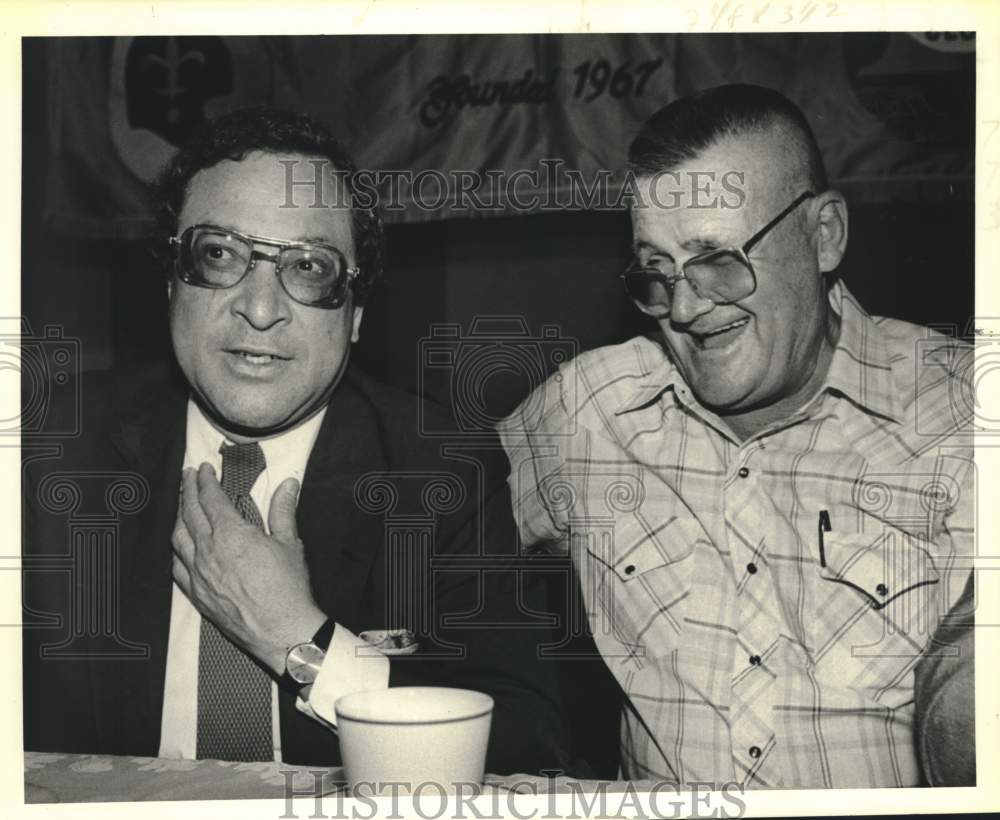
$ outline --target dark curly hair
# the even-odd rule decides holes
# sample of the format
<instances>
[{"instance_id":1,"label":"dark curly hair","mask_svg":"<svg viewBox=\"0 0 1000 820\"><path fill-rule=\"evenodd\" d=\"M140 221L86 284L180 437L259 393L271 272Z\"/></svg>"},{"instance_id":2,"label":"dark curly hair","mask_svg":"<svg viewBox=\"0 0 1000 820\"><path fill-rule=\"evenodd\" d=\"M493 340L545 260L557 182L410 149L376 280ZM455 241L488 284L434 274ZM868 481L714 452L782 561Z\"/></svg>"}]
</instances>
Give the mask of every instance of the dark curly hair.
<instances>
[{"instance_id":1,"label":"dark curly hair","mask_svg":"<svg viewBox=\"0 0 1000 820\"><path fill-rule=\"evenodd\" d=\"M384 228L375 202L361 204L353 179L358 170L344 147L324 124L305 114L262 107L239 110L212 120L178 151L162 171L150 189L156 206L156 220L152 238L152 249L169 276L173 273L173 258L169 251L169 238L175 234L190 182L196 174L226 160L239 161L252 152L295 154L326 159L343 175L352 203L352 227L360 275L351 283L355 304L362 304L381 275L384 255Z\"/></svg>"}]
</instances>

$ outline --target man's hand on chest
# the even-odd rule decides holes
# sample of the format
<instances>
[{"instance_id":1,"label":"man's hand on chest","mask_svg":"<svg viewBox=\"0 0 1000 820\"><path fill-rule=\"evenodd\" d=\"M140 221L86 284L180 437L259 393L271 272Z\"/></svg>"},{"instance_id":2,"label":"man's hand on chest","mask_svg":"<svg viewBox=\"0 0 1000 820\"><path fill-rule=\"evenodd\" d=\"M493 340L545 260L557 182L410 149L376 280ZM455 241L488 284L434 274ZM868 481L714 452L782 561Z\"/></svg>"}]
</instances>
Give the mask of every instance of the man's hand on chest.
<instances>
[{"instance_id":1,"label":"man's hand on chest","mask_svg":"<svg viewBox=\"0 0 1000 820\"><path fill-rule=\"evenodd\" d=\"M279 675L284 671L287 649L315 632L326 618L312 597L302 541L298 537L295 516L298 482L291 478L281 483L272 497L268 517L269 535L242 517L223 490L211 466L203 463L198 470L184 470L180 505L172 540L174 549L173 578L203 616L209 619L228 637Z\"/></svg>"}]
</instances>

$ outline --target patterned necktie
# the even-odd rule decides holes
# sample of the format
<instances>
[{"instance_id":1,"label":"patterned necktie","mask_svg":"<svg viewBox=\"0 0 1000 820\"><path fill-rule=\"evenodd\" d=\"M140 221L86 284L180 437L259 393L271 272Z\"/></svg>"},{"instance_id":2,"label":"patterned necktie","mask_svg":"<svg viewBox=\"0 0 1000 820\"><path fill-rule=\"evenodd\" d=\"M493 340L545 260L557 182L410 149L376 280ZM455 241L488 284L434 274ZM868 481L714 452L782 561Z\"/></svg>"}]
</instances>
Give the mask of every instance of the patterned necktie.
<instances>
[{"instance_id":1,"label":"patterned necktie","mask_svg":"<svg viewBox=\"0 0 1000 820\"><path fill-rule=\"evenodd\" d=\"M267 673L229 640L206 618L201 619L198 678L197 759L209 758L233 761L256 761L273 760L271 681ZM266 466L264 455L258 443L222 446L222 487L244 519L263 529L262 517L250 494L251 488Z\"/></svg>"}]
</instances>

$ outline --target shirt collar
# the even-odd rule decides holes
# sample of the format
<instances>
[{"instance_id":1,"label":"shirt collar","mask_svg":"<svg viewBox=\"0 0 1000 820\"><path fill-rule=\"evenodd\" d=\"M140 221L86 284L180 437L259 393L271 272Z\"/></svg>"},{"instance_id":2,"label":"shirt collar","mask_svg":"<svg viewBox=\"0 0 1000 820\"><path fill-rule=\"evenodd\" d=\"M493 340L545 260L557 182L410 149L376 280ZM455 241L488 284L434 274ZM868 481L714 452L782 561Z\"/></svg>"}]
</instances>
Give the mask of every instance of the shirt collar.
<instances>
[{"instance_id":1,"label":"shirt collar","mask_svg":"<svg viewBox=\"0 0 1000 820\"><path fill-rule=\"evenodd\" d=\"M864 409L897 421L901 418L887 345L877 326L839 279L830 290L829 299L832 307L841 319L840 336L831 360L823 391L833 390L843 394ZM647 406L658 399L664 392L682 382L679 372L665 351L662 359L647 374L643 381L614 413L620 415Z\"/></svg>"},{"instance_id":2,"label":"shirt collar","mask_svg":"<svg viewBox=\"0 0 1000 820\"><path fill-rule=\"evenodd\" d=\"M615 415L619 415L645 407L657 400L661 394L674 386L675 382L680 380L678 372L670 360L666 351L662 351L662 356L658 358L655 364L645 372L641 383L615 411Z\"/></svg>"},{"instance_id":3,"label":"shirt collar","mask_svg":"<svg viewBox=\"0 0 1000 820\"><path fill-rule=\"evenodd\" d=\"M297 426L280 434L260 441L268 472L272 475L302 479L306 465L326 412L325 406L321 411ZM219 451L222 443L233 443L208 421L201 409L193 400L189 399L187 411L187 446L188 466L196 466L203 461L210 462L221 475L221 455Z\"/></svg>"},{"instance_id":4,"label":"shirt collar","mask_svg":"<svg viewBox=\"0 0 1000 820\"><path fill-rule=\"evenodd\" d=\"M841 321L839 340L831 360L823 390L840 392L862 408L895 421L901 421L902 415L899 405L898 390L894 380L887 342L875 323L844 285L838 280L830 290L830 302Z\"/></svg>"}]
</instances>

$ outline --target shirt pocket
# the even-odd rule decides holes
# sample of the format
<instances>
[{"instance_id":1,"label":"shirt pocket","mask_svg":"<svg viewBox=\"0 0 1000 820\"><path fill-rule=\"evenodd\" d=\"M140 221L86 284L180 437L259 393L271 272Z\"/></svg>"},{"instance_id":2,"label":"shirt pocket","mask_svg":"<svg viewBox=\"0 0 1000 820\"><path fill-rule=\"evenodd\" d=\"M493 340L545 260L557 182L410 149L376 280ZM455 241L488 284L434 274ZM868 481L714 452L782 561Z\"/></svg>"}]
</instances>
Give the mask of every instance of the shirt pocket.
<instances>
[{"instance_id":1,"label":"shirt pocket","mask_svg":"<svg viewBox=\"0 0 1000 820\"><path fill-rule=\"evenodd\" d=\"M658 655L670 648L680 634L685 601L690 591L693 553L698 543L707 539L699 524L692 517L670 516L659 522L640 515L628 515L620 518L602 533L589 529L587 541L578 547L576 557L595 640L604 653L616 644L629 648L631 653L648 654L652 646Z\"/></svg>"},{"instance_id":2,"label":"shirt pocket","mask_svg":"<svg viewBox=\"0 0 1000 820\"><path fill-rule=\"evenodd\" d=\"M900 706L912 700L912 669L932 634L938 618L940 575L927 541L885 524L878 533L827 533L824 541L825 565L819 568L810 624L807 628L814 660L821 676L883 705Z\"/></svg>"},{"instance_id":3,"label":"shirt pocket","mask_svg":"<svg viewBox=\"0 0 1000 820\"><path fill-rule=\"evenodd\" d=\"M927 542L896 528L884 525L878 534L866 533L844 534L827 532L824 541L825 565L820 567L820 576L825 580L851 588L874 610L881 610L901 597L921 587L940 583L940 577Z\"/></svg>"}]
</instances>

